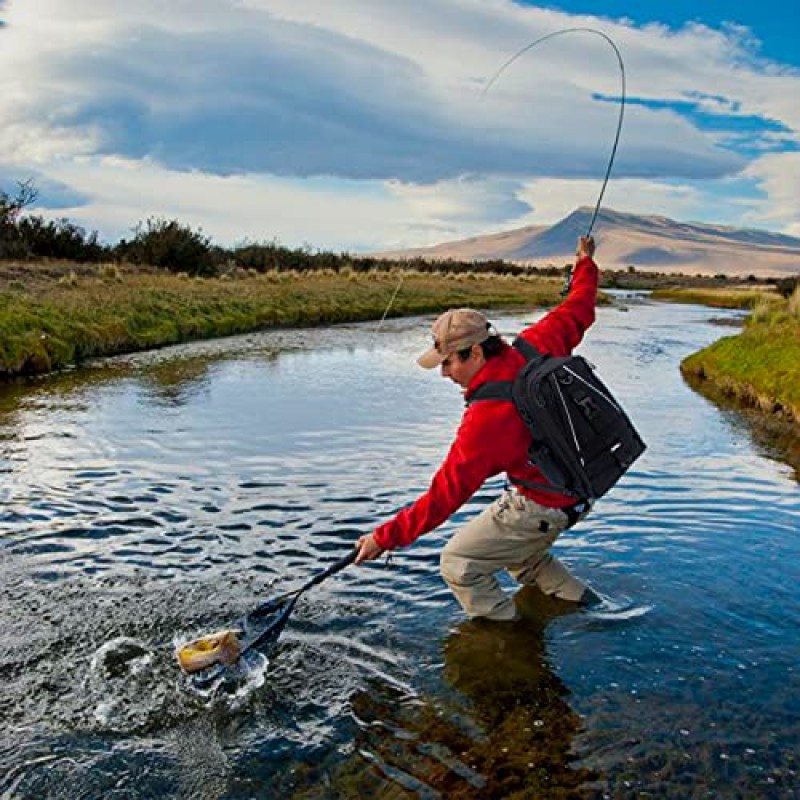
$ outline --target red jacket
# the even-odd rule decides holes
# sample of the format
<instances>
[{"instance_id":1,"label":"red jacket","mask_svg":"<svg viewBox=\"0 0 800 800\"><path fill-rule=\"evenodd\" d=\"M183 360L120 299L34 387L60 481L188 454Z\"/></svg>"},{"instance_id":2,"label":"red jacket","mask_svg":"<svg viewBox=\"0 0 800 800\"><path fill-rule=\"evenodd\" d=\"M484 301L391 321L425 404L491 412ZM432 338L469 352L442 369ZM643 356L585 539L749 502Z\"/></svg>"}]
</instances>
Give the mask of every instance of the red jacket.
<instances>
[{"instance_id":1,"label":"red jacket","mask_svg":"<svg viewBox=\"0 0 800 800\"><path fill-rule=\"evenodd\" d=\"M374 530L375 543L386 550L409 545L420 536L438 527L466 502L489 477L505 472L528 482L548 483L538 469L529 465L527 452L532 438L512 403L501 400L486 400L469 405L465 411L454 441L444 461L434 476L429 489L412 504L402 510L391 520ZM567 298L538 322L525 329L520 335L543 353L558 356L569 355L582 339L584 333L594 321L598 278L598 268L590 257L583 257L575 266L572 284ZM506 344L501 353L489 359L471 381L465 393L465 400L482 384L488 381L513 380L526 361L515 348ZM564 507L575 503L573 498L551 492L519 487L521 492L542 505L553 507Z\"/></svg>"}]
</instances>

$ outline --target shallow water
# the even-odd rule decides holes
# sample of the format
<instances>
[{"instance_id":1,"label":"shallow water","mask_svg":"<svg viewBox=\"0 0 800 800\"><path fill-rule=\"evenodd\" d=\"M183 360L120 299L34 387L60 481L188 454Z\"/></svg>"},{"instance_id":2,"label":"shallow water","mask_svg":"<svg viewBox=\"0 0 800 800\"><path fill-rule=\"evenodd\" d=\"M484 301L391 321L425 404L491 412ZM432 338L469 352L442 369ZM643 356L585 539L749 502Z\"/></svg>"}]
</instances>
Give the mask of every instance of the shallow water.
<instances>
[{"instance_id":1,"label":"shallow water","mask_svg":"<svg viewBox=\"0 0 800 800\"><path fill-rule=\"evenodd\" d=\"M598 609L575 613L524 594L527 622L503 628L466 622L437 574L438 551L451 532L497 493L501 483L492 481L446 525L386 562L348 569L305 594L269 661L256 663L237 690L200 696L183 683L172 656L175 640L227 625L262 598L292 587L346 552L350 542L419 494L444 453L462 409L456 387L416 368L412 358L425 343L426 319L265 333L114 359L65 375L2 388L0 396L0 468L3 472L0 565L0 798L501 797L595 796L794 797L800 790L797 759L800 715L800 493L791 469L753 443L742 415L715 406L685 386L677 370L680 359L729 331L711 318L736 319L739 313L657 304L633 296L620 308L604 308L582 349L621 398L650 447L633 472L557 547L559 555L605 597ZM533 315L495 314L501 331L512 334Z\"/></svg>"}]
</instances>

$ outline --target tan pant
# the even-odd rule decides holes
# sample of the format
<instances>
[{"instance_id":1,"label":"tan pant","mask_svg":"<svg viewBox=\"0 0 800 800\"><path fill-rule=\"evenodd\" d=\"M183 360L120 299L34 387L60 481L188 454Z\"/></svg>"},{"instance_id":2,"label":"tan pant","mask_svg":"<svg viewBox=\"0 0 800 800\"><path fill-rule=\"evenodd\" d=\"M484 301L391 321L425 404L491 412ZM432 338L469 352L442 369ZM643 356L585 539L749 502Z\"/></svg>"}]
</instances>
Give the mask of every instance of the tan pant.
<instances>
[{"instance_id":1,"label":"tan pant","mask_svg":"<svg viewBox=\"0 0 800 800\"><path fill-rule=\"evenodd\" d=\"M476 517L456 532L443 550L441 556L441 574L468 615L496 620L511 620L518 616L513 601L501 589L494 575L504 568L520 583L536 585L546 594L570 601L579 601L588 587L572 575L560 561L550 554L549 548L568 525L567 515L562 511L540 505L511 488L503 492L501 496Z\"/></svg>"}]
</instances>

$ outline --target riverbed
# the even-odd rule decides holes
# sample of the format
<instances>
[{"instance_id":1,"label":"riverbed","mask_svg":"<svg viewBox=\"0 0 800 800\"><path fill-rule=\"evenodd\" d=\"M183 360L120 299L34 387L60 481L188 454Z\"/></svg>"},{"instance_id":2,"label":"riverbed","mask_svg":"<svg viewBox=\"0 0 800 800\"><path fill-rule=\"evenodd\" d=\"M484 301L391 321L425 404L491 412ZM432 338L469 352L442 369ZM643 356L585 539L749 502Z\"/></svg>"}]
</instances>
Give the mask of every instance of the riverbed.
<instances>
[{"instance_id":1,"label":"riverbed","mask_svg":"<svg viewBox=\"0 0 800 800\"><path fill-rule=\"evenodd\" d=\"M686 386L677 368L681 359L726 334L742 313L656 303L623 292L613 307L603 308L581 348L624 404L649 447L644 456L586 520L559 539L556 553L604 599L587 612L551 605L532 593L519 596L526 620L510 627L467 622L438 575L438 553L450 534L496 495L503 483L492 480L444 526L388 560L347 569L304 595L279 642L236 687L200 694L184 681L173 658L175 642L228 624L264 598L297 586L425 489L458 424L463 404L456 386L414 365L414 356L427 346L430 317L268 332L99 361L77 371L2 387L0 394L1 545L0 558L1 798L262 798L583 796L588 797L794 797L800 789L800 594L800 494L793 470L752 438L744 416L713 404ZM541 313L492 314L500 331L510 336Z\"/></svg>"}]
</instances>

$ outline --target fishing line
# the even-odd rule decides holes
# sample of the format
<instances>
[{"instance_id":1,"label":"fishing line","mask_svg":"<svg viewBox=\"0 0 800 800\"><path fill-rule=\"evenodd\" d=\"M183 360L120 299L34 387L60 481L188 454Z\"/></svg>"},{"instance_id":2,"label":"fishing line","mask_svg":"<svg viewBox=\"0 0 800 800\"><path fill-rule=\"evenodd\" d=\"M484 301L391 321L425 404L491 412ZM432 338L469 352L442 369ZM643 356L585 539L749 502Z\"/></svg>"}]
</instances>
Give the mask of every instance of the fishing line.
<instances>
[{"instance_id":1,"label":"fishing line","mask_svg":"<svg viewBox=\"0 0 800 800\"><path fill-rule=\"evenodd\" d=\"M405 277L404 273L401 270L400 278L398 283L381 318L375 330L375 337L379 333L383 325L401 287Z\"/></svg>"},{"instance_id":2,"label":"fishing line","mask_svg":"<svg viewBox=\"0 0 800 800\"><path fill-rule=\"evenodd\" d=\"M533 41L512 55L494 74L487 82L481 94L485 96L509 66L524 54L544 42L563 35L578 33L588 33L599 36L608 43L615 53L618 62L620 74L620 94L619 113L613 143L601 187L590 222L585 235L590 236L594 227L611 174L619 143L623 123L626 100L626 78L624 62L620 51L614 41L605 33L597 29L589 27L572 27L558 30L545 35ZM379 333L401 287L405 276L401 273L400 279L375 331L375 336ZM568 273L565 291L569 285L570 276Z\"/></svg>"}]
</instances>

